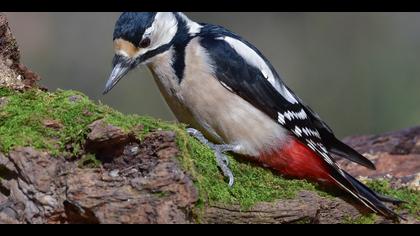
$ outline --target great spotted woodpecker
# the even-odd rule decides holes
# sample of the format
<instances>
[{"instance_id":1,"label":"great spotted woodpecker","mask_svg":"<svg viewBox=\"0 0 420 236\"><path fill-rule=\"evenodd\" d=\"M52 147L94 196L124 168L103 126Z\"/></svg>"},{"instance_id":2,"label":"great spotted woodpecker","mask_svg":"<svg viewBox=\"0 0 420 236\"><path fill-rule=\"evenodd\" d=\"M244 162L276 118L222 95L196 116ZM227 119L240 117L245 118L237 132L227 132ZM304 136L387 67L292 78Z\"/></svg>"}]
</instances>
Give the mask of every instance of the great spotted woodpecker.
<instances>
[{"instance_id":1,"label":"great spotted woodpecker","mask_svg":"<svg viewBox=\"0 0 420 236\"><path fill-rule=\"evenodd\" d=\"M178 120L190 126L189 132L214 150L220 167L225 175L229 177L229 185L233 185L233 175L229 168L227 159L224 153L228 151L254 159L286 176L312 180L340 187L373 211L390 218L398 218L397 214L385 206L383 201L394 202L398 201L376 193L350 175L340 167L332 157L332 153L375 170L372 162L336 138L331 128L297 96L287 87L271 64L256 47L238 35L220 26L194 22L181 12L143 12L141 13L123 13L117 21L113 37L115 52L113 63L114 68L108 81L104 93L108 92L132 69L141 64L148 66L162 94Z\"/></svg>"}]
</instances>

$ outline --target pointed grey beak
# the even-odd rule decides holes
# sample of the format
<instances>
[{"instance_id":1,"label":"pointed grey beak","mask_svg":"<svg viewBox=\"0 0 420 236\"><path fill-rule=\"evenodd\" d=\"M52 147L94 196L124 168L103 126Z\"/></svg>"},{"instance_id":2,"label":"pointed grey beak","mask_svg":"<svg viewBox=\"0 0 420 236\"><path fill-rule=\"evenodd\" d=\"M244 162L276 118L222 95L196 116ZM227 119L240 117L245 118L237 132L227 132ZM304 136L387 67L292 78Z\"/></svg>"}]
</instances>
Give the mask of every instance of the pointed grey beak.
<instances>
[{"instance_id":1,"label":"pointed grey beak","mask_svg":"<svg viewBox=\"0 0 420 236\"><path fill-rule=\"evenodd\" d=\"M108 93L130 70L134 68L137 64L135 60L130 60L119 55L116 55L113 60L113 66L114 66L110 76L106 84L105 89L103 93L104 95Z\"/></svg>"}]
</instances>

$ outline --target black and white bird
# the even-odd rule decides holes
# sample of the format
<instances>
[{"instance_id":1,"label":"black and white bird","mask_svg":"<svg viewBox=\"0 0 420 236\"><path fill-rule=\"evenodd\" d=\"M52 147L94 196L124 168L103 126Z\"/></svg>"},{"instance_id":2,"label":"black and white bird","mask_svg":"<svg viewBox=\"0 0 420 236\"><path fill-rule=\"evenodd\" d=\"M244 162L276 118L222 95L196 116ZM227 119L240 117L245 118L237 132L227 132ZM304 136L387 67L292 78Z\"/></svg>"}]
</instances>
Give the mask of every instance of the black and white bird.
<instances>
[{"instance_id":1,"label":"black and white bird","mask_svg":"<svg viewBox=\"0 0 420 236\"><path fill-rule=\"evenodd\" d=\"M251 158L287 176L315 181L340 187L373 211L390 218L398 218L397 214L385 206L383 202L397 203L400 201L377 194L343 170L332 157L332 153L375 170L372 162L336 138L330 127L296 95L287 87L271 64L256 47L238 35L220 26L195 22L189 19L185 14L177 12L140 12L138 13L123 13L116 22L113 38L114 42L115 56L113 60L113 70L107 83L104 93L108 93L129 71L140 65L146 65L150 70L164 98L179 121L187 124L191 127L188 131L202 142L210 146L214 151L219 165L225 176L229 177L229 185L233 184L233 175L229 168L225 152L231 152Z\"/></svg>"}]
</instances>

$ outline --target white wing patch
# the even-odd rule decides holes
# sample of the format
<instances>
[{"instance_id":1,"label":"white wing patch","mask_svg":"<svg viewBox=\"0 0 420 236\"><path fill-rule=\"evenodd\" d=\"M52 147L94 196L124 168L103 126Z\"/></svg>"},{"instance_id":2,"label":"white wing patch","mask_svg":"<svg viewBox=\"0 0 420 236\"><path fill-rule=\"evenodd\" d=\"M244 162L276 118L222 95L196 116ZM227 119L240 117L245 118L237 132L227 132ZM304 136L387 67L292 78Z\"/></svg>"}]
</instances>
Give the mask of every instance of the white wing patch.
<instances>
[{"instance_id":1,"label":"white wing patch","mask_svg":"<svg viewBox=\"0 0 420 236\"><path fill-rule=\"evenodd\" d=\"M318 138L321 138L319 132L316 130L311 129L307 127L303 127L305 128L302 128L302 132L307 136L314 136Z\"/></svg>"},{"instance_id":2,"label":"white wing patch","mask_svg":"<svg viewBox=\"0 0 420 236\"><path fill-rule=\"evenodd\" d=\"M285 124L285 118L283 114L279 112L278 113L278 122L283 125Z\"/></svg>"},{"instance_id":3,"label":"white wing patch","mask_svg":"<svg viewBox=\"0 0 420 236\"><path fill-rule=\"evenodd\" d=\"M259 69L262 74L277 91L288 101L294 104L299 102L296 99L285 86L281 84L279 80L276 78L264 59L259 56L258 53L241 41L237 39L227 36L223 36L215 39L223 40L229 44L240 56L244 58L247 63Z\"/></svg>"},{"instance_id":4,"label":"white wing patch","mask_svg":"<svg viewBox=\"0 0 420 236\"><path fill-rule=\"evenodd\" d=\"M289 120L291 121L293 119L299 119L303 120L307 118L307 114L306 113L302 108L301 111L297 113L292 111L287 111L284 113L284 117L285 117Z\"/></svg>"},{"instance_id":5,"label":"white wing patch","mask_svg":"<svg viewBox=\"0 0 420 236\"><path fill-rule=\"evenodd\" d=\"M295 128L293 132L299 137L303 136L302 135L302 129L301 129L297 126L295 126Z\"/></svg>"},{"instance_id":6,"label":"white wing patch","mask_svg":"<svg viewBox=\"0 0 420 236\"><path fill-rule=\"evenodd\" d=\"M300 120L304 120L308 118L307 113L303 110L305 109L301 109L299 112L287 111L283 113L278 112L278 117L277 119L280 124L285 125L287 121ZM298 137L302 137L303 135L308 136L312 136L321 139L319 132L317 130L309 128L310 127L301 127L295 126L294 130L291 131L296 134Z\"/></svg>"}]
</instances>

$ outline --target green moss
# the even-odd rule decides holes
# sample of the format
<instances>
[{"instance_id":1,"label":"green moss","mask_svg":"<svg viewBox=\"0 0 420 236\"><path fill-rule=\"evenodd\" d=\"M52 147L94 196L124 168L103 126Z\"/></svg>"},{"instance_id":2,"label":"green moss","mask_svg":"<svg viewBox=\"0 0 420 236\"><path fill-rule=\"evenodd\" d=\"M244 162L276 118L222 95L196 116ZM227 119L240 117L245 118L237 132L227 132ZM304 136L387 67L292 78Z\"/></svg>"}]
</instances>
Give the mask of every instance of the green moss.
<instances>
[{"instance_id":1,"label":"green moss","mask_svg":"<svg viewBox=\"0 0 420 236\"><path fill-rule=\"evenodd\" d=\"M51 154L56 155L67 153L73 156L77 156L81 155L82 147L86 136L89 131L87 126L97 119L103 119L114 125L118 126L126 130L132 129L136 126L141 125L144 127L138 134L140 138L151 130L159 128L169 129L176 124L165 123L149 117L142 117L134 115L124 115L116 111L105 105L100 104L96 104L81 93L74 91L64 91L60 90L54 93L37 90L32 90L22 93L9 90L10 89L0 88L0 97L7 97L9 103L0 109L0 151L7 153L13 148L19 146L31 146L37 149L49 151ZM44 123L45 120L53 120L59 123L62 127L58 129L48 128Z\"/></svg>"},{"instance_id":2,"label":"green moss","mask_svg":"<svg viewBox=\"0 0 420 236\"><path fill-rule=\"evenodd\" d=\"M84 95L75 91L67 91L45 92L35 89L22 93L0 88L0 97L7 97L8 103L0 108L0 152L7 153L16 146L31 146L38 149L47 151L54 155L67 155L83 158L79 161L83 166L94 167L100 165L94 156L84 153L82 149L88 132L88 125L97 119L102 119L127 131L135 130L137 136L141 139L151 131L159 129L176 131L177 142L180 152L178 159L181 165L192 177L199 191L198 209L208 203L237 204L244 208L248 208L258 202L294 198L299 191L306 190L314 191L322 196L331 197L331 192L324 192L316 185L306 181L285 179L264 168L252 164L229 156L232 170L235 176L235 185L230 189L217 166L213 152L207 147L188 135L183 124L165 122L149 117L134 115L125 115L102 104L96 104ZM393 190L382 184L376 183L371 186L380 192L411 202L406 208L411 212L418 212L419 206L418 193L406 192L409 190ZM49 128L45 126L45 120L53 120L60 124L60 128Z\"/></svg>"},{"instance_id":3,"label":"green moss","mask_svg":"<svg viewBox=\"0 0 420 236\"><path fill-rule=\"evenodd\" d=\"M318 191L316 186L305 181L291 180L284 179L263 168L255 166L249 163L238 161L230 156L231 168L236 178L236 182L233 188L229 188L217 166L212 151L187 134L183 125L169 122L165 122L149 117L134 115L125 115L101 104L95 104L84 95L75 91L67 91L45 92L38 90L33 90L22 93L0 88L0 97L8 97L8 104L0 110L0 150L6 153L16 146L31 146L35 148L48 151L56 156L65 153L74 156L84 155L81 150L86 136L89 131L87 126L96 120L103 119L112 124L126 130L138 130L138 135L140 139L152 130L160 129L165 130L174 130L177 134L177 142L181 151L179 159L183 167L190 172L199 188L201 203L214 202L232 204L236 203L248 208L257 202L285 198L293 198L298 191L304 190ZM43 121L47 119L57 121L63 126L59 129L46 128ZM98 165L91 156L86 156L83 162L94 165ZM135 129L141 124L142 129Z\"/></svg>"},{"instance_id":4,"label":"green moss","mask_svg":"<svg viewBox=\"0 0 420 236\"><path fill-rule=\"evenodd\" d=\"M85 154L87 155L82 156L78 162L78 167L81 168L98 168L103 163L99 160L98 160L94 154Z\"/></svg>"},{"instance_id":5,"label":"green moss","mask_svg":"<svg viewBox=\"0 0 420 236\"><path fill-rule=\"evenodd\" d=\"M408 213L414 216L420 221L420 191L411 190L405 187L399 189L395 189L391 188L389 181L381 179L377 179L379 180L368 181L366 184L371 188L377 192L381 194L395 198L407 202L400 205L397 211L400 212L404 210L409 212Z\"/></svg>"},{"instance_id":6,"label":"green moss","mask_svg":"<svg viewBox=\"0 0 420 236\"><path fill-rule=\"evenodd\" d=\"M232 188L228 187L227 183L217 166L213 152L207 147L202 145L196 140L190 137L183 131L178 136L180 139L178 144L183 152L181 163L192 174L200 193L201 204L206 203L215 203L238 204L244 208L248 208L258 202L265 201L272 201L276 199L289 199L295 197L298 192L302 190L319 191L316 185L302 180L288 180L281 177L264 168L233 158L229 155L230 166L235 178L235 183Z\"/></svg>"},{"instance_id":7,"label":"green moss","mask_svg":"<svg viewBox=\"0 0 420 236\"><path fill-rule=\"evenodd\" d=\"M0 96L8 98L8 104L1 109L0 118L0 151L8 153L13 147L20 146L32 146L38 149L50 151L53 155L57 155L67 149L72 149L75 156L80 150L80 146L87 131L87 125L99 118L101 112L94 112L100 109L85 96L79 93L72 91L59 91L55 93L49 93L36 90L28 91L24 93L14 92L2 88L0 91ZM49 128L45 126L44 121L48 119L56 121L63 126L59 129ZM71 101L72 97L77 97L77 101ZM68 143L71 147L66 146Z\"/></svg>"},{"instance_id":8,"label":"green moss","mask_svg":"<svg viewBox=\"0 0 420 236\"><path fill-rule=\"evenodd\" d=\"M373 224L376 222L377 216L378 215L371 213L373 214L363 215L356 218L354 218L348 217L344 219L343 224Z\"/></svg>"}]
</instances>

